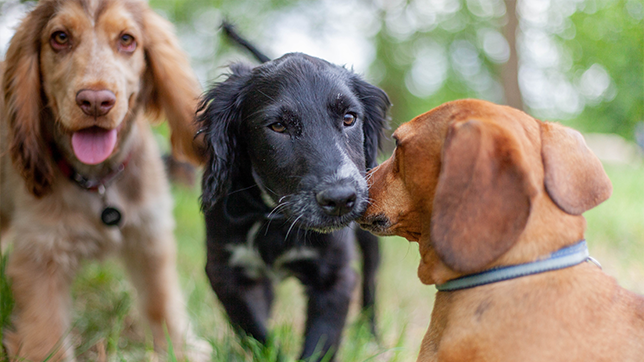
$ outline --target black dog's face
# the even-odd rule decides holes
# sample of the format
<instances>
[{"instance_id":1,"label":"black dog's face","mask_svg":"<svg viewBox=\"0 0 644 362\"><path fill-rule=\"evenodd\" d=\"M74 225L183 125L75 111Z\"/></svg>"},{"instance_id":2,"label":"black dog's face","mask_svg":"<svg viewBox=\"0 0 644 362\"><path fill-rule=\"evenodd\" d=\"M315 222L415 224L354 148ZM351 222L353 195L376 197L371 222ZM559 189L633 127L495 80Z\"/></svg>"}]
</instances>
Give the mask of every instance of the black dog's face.
<instances>
[{"instance_id":1,"label":"black dog's face","mask_svg":"<svg viewBox=\"0 0 644 362\"><path fill-rule=\"evenodd\" d=\"M272 201L277 211L284 214L299 226L319 231L330 231L347 225L365 211L368 201L367 184L364 177L366 169L374 166L380 135L386 124L385 117L390 102L383 91L365 82L352 72L317 58L294 53L252 69L234 65L232 76L209 91L202 103L198 118L207 133L206 137L212 152L211 161L204 175L202 200L205 207L212 205L242 184L249 176Z\"/></svg>"}]
</instances>

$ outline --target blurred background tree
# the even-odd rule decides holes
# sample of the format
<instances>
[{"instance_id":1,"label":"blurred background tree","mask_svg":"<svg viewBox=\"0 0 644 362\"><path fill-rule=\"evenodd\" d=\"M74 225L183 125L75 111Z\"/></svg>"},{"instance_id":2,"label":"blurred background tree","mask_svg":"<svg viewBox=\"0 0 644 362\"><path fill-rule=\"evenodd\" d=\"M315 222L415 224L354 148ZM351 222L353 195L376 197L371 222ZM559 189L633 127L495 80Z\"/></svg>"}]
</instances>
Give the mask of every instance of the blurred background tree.
<instances>
[{"instance_id":1,"label":"blurred background tree","mask_svg":"<svg viewBox=\"0 0 644 362\"><path fill-rule=\"evenodd\" d=\"M393 127L446 101L466 97L480 98L521 108L538 118L559 121L586 132L616 133L628 139L634 139L636 125L644 120L644 2L640 0L517 0L284 0L259 1L242 0L150 0L151 5L174 23L204 86L220 79L226 65L239 60L255 61L221 37L219 25L224 17L236 24L239 31L270 56L277 57L289 51L302 51L353 68L387 91L394 105L392 111ZM0 49L4 52L17 17L29 6L29 2L14 0L0 0Z\"/></svg>"}]
</instances>

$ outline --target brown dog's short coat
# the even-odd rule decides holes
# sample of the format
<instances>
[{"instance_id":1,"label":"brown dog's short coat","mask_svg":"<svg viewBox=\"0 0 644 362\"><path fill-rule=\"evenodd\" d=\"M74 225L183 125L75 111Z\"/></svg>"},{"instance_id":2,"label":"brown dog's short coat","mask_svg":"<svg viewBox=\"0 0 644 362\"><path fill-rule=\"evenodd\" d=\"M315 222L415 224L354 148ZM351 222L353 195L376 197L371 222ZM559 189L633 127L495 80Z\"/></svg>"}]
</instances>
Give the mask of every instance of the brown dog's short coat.
<instances>
[{"instance_id":1,"label":"brown dog's short coat","mask_svg":"<svg viewBox=\"0 0 644 362\"><path fill-rule=\"evenodd\" d=\"M423 283L436 284L495 267L531 262L583 239L586 225L582 213L607 199L613 190L599 160L587 147L580 133L557 124L539 121L518 110L478 100L461 100L444 104L399 127L394 135L397 145L392 157L371 172L370 205L361 222L363 227L381 235L400 235L420 244L421 259L418 274ZM422 343L418 361L644 361L644 298L619 287L615 281L591 263L583 263L572 267L457 291L437 293L429 329Z\"/></svg>"}]
</instances>

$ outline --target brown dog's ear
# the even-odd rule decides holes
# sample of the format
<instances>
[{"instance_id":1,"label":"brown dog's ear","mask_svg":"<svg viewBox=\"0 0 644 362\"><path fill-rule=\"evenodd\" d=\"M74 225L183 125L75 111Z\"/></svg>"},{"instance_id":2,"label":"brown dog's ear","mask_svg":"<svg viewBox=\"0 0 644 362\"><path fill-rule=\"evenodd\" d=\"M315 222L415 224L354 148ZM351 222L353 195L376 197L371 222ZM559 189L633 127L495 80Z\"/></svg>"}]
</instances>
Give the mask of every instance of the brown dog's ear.
<instances>
[{"instance_id":1,"label":"brown dog's ear","mask_svg":"<svg viewBox=\"0 0 644 362\"><path fill-rule=\"evenodd\" d=\"M577 131L554 123L540 122L542 145L542 157L544 165L544 181L546 190L557 206L567 213L574 215L579 215L592 208L609 198L612 192L612 185L600 161L592 151L586 145L582 135Z\"/></svg>"},{"instance_id":2,"label":"brown dog's ear","mask_svg":"<svg viewBox=\"0 0 644 362\"><path fill-rule=\"evenodd\" d=\"M174 154L180 159L187 159L198 164L204 162L203 146L194 140L197 129L194 118L201 91L200 86L193 72L186 55L180 47L177 39L173 32L173 25L150 9L146 9L143 16L145 45L145 55L148 67L146 72L143 93L146 111L154 117L158 118L163 111L168 121L171 131L171 140Z\"/></svg>"},{"instance_id":3,"label":"brown dog's ear","mask_svg":"<svg viewBox=\"0 0 644 362\"><path fill-rule=\"evenodd\" d=\"M14 165L25 181L27 189L37 197L42 197L50 191L54 178L53 160L43 137L42 126L42 121L44 106L41 96L40 71L39 55L40 51L40 37L43 29L49 18L54 11L54 2L40 4L27 15L18 28L12 39L6 55L5 68L2 84L5 104L5 119L8 125L9 149Z\"/></svg>"},{"instance_id":4,"label":"brown dog's ear","mask_svg":"<svg viewBox=\"0 0 644 362\"><path fill-rule=\"evenodd\" d=\"M433 247L443 262L452 269L459 272L468 273L479 271L503 254L515 243L525 227L530 212L531 196L537 192L527 172L527 165L517 140L506 130L493 124L473 120L450 125L443 148L441 170L433 203L431 222L431 238Z\"/></svg>"}]
</instances>

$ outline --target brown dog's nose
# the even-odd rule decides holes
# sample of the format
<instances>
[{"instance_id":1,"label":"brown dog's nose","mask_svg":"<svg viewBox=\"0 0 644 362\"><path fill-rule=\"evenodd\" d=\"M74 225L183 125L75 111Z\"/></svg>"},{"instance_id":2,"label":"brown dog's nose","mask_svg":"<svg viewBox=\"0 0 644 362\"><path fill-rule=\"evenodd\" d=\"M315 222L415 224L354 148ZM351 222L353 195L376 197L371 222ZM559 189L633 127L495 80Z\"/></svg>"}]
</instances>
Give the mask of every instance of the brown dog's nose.
<instances>
[{"instance_id":1,"label":"brown dog's nose","mask_svg":"<svg viewBox=\"0 0 644 362\"><path fill-rule=\"evenodd\" d=\"M76 98L76 103L82 110L86 114L90 116L97 117L106 115L113 107L116 101L115 95L112 91L106 90L95 90L85 89L78 92Z\"/></svg>"},{"instance_id":2,"label":"brown dog's nose","mask_svg":"<svg viewBox=\"0 0 644 362\"><path fill-rule=\"evenodd\" d=\"M316 194L316 201L326 214L333 216L341 216L350 212L353 208L357 197L355 189L351 187L343 185L329 188L325 190L321 191Z\"/></svg>"}]
</instances>

